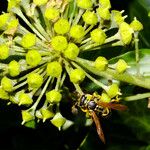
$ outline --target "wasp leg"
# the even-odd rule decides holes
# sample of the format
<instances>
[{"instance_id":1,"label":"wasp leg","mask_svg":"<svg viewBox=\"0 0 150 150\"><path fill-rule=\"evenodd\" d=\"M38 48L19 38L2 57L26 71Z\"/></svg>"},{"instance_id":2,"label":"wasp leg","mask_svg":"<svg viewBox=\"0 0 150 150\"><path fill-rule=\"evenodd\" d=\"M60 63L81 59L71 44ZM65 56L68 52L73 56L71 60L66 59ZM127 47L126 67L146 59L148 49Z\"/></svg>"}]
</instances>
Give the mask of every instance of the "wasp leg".
<instances>
[{"instance_id":1,"label":"wasp leg","mask_svg":"<svg viewBox=\"0 0 150 150\"><path fill-rule=\"evenodd\" d=\"M110 112L111 111L107 108L105 108L102 112L102 116L104 117L108 115Z\"/></svg>"}]
</instances>

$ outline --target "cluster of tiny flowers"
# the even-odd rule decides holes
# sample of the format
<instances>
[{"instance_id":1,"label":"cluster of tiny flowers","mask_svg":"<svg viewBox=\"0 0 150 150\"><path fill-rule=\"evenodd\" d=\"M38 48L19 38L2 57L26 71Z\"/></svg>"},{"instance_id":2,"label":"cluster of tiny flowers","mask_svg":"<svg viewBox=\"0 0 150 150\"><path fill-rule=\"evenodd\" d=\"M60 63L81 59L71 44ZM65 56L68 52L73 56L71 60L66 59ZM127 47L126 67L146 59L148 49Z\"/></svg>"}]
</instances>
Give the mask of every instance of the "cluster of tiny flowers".
<instances>
[{"instance_id":1,"label":"cluster of tiny flowers","mask_svg":"<svg viewBox=\"0 0 150 150\"><path fill-rule=\"evenodd\" d=\"M66 120L62 115L59 109L60 100L63 100L63 86L67 76L74 86L76 91L83 93L80 87L80 83L84 81L85 78L88 78L99 85L103 90L101 97L102 100L108 102L112 99L120 94L120 90L117 84L105 85L93 78L90 73L81 66L83 61L87 62L88 60L79 57L80 53L100 49L103 45L118 46L123 46L128 45L132 42L134 37L133 34L142 30L143 26L136 18L129 24L125 22L126 16L123 16L123 11L112 10L111 5L109 0L26 0L8 0L8 6L7 13L2 13L0 16L0 78L0 98L14 104L21 106L23 105L22 116L22 124L36 119L46 121L48 118L52 124L59 128L63 126ZM90 65L100 71L104 71L111 66L117 73L123 73L128 67L127 63L122 58L114 64L108 64L108 60L104 56L100 56L94 61L90 61ZM107 35L108 31L115 28L117 29L117 33L111 37Z\"/></svg>"}]
</instances>

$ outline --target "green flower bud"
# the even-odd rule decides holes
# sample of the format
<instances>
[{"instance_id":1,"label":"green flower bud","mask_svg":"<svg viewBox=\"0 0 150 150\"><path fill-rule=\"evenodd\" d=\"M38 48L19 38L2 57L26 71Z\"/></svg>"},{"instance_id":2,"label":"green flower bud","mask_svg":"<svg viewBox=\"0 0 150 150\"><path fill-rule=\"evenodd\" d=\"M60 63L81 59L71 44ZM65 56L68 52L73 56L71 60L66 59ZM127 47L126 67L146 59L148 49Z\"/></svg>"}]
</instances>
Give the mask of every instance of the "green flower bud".
<instances>
[{"instance_id":1,"label":"green flower bud","mask_svg":"<svg viewBox=\"0 0 150 150\"><path fill-rule=\"evenodd\" d=\"M0 59L3 60L8 58L9 56L9 47L5 44L1 44L0 47Z\"/></svg>"},{"instance_id":2,"label":"green flower bud","mask_svg":"<svg viewBox=\"0 0 150 150\"><path fill-rule=\"evenodd\" d=\"M51 43L52 47L54 50L62 52L63 50L67 48L68 43L66 37L62 36L55 36L54 38L53 36Z\"/></svg>"},{"instance_id":3,"label":"green flower bud","mask_svg":"<svg viewBox=\"0 0 150 150\"><path fill-rule=\"evenodd\" d=\"M85 31L83 27L80 25L73 25L70 30L70 36L76 39L80 39L81 38L85 35Z\"/></svg>"},{"instance_id":4,"label":"green flower bud","mask_svg":"<svg viewBox=\"0 0 150 150\"><path fill-rule=\"evenodd\" d=\"M54 117L51 121L52 124L58 128L61 128L64 124L66 121L66 120L59 112L57 113L56 113Z\"/></svg>"},{"instance_id":5,"label":"green flower bud","mask_svg":"<svg viewBox=\"0 0 150 150\"><path fill-rule=\"evenodd\" d=\"M29 94L21 92L19 95L18 99L19 101L19 105L31 105L33 102L32 97L31 99L32 95L31 97L30 92Z\"/></svg>"},{"instance_id":6,"label":"green flower bud","mask_svg":"<svg viewBox=\"0 0 150 150\"><path fill-rule=\"evenodd\" d=\"M48 119L49 119L53 117L54 117L55 114L50 110L47 108L41 108L40 111L42 115L43 121L44 122Z\"/></svg>"},{"instance_id":7,"label":"green flower bud","mask_svg":"<svg viewBox=\"0 0 150 150\"><path fill-rule=\"evenodd\" d=\"M104 19L105 20L109 20L111 16L108 8L100 7L97 9L97 11L100 17Z\"/></svg>"},{"instance_id":8,"label":"green flower bud","mask_svg":"<svg viewBox=\"0 0 150 150\"><path fill-rule=\"evenodd\" d=\"M71 71L70 74L70 81L76 84L77 84L83 81L85 77L85 72L83 70L79 69L75 69Z\"/></svg>"},{"instance_id":9,"label":"green flower bud","mask_svg":"<svg viewBox=\"0 0 150 150\"><path fill-rule=\"evenodd\" d=\"M14 7L18 5L16 4L18 4L22 1L20 0L9 0L8 2L8 6L7 11L9 11Z\"/></svg>"},{"instance_id":10,"label":"green flower bud","mask_svg":"<svg viewBox=\"0 0 150 150\"><path fill-rule=\"evenodd\" d=\"M5 30L5 34L13 35L17 29L19 23L18 19L14 19L10 21L7 27L7 30Z\"/></svg>"},{"instance_id":11,"label":"green flower bud","mask_svg":"<svg viewBox=\"0 0 150 150\"><path fill-rule=\"evenodd\" d=\"M70 25L67 19L64 19L62 18L58 20L54 25L54 29L56 33L60 34L64 34L68 32L70 28Z\"/></svg>"},{"instance_id":12,"label":"green flower bud","mask_svg":"<svg viewBox=\"0 0 150 150\"><path fill-rule=\"evenodd\" d=\"M34 120L34 116L32 111L26 110L22 110L21 114L22 112L22 118L23 122L22 120L22 125L27 122L32 121L30 120Z\"/></svg>"},{"instance_id":13,"label":"green flower bud","mask_svg":"<svg viewBox=\"0 0 150 150\"><path fill-rule=\"evenodd\" d=\"M16 61L15 60L11 61L8 65L8 69L10 76L14 77L19 75L20 73L20 64Z\"/></svg>"},{"instance_id":14,"label":"green flower bud","mask_svg":"<svg viewBox=\"0 0 150 150\"><path fill-rule=\"evenodd\" d=\"M94 12L88 11L87 11L82 15L84 16L82 16L85 23L88 24L93 25L97 24L98 20L97 16Z\"/></svg>"},{"instance_id":15,"label":"green flower bud","mask_svg":"<svg viewBox=\"0 0 150 150\"><path fill-rule=\"evenodd\" d=\"M5 76L5 78L4 76L1 80L1 85L4 90L8 92L12 92L13 88L13 83L14 85L13 81Z\"/></svg>"},{"instance_id":16,"label":"green flower bud","mask_svg":"<svg viewBox=\"0 0 150 150\"><path fill-rule=\"evenodd\" d=\"M81 8L86 9L91 8L93 4L92 5L92 0L77 0L77 6Z\"/></svg>"},{"instance_id":17,"label":"green flower bud","mask_svg":"<svg viewBox=\"0 0 150 150\"><path fill-rule=\"evenodd\" d=\"M56 90L52 90L46 93L46 100L51 103L59 103L60 102L62 97L61 93Z\"/></svg>"},{"instance_id":18,"label":"green flower bud","mask_svg":"<svg viewBox=\"0 0 150 150\"><path fill-rule=\"evenodd\" d=\"M136 16L132 22L131 21L130 27L135 31L139 31L143 30L143 26L140 21L139 22L136 18Z\"/></svg>"},{"instance_id":19,"label":"green flower bud","mask_svg":"<svg viewBox=\"0 0 150 150\"><path fill-rule=\"evenodd\" d=\"M47 75L50 76L55 77L59 77L60 76L62 71L62 67L60 63L56 61L54 61L49 63L48 63L46 71L47 71Z\"/></svg>"},{"instance_id":20,"label":"green flower bud","mask_svg":"<svg viewBox=\"0 0 150 150\"><path fill-rule=\"evenodd\" d=\"M130 44L131 40L132 40L132 36L133 30L130 26L130 25L125 22L124 22L120 24L119 30L121 38L121 41L126 45Z\"/></svg>"},{"instance_id":21,"label":"green flower bud","mask_svg":"<svg viewBox=\"0 0 150 150\"><path fill-rule=\"evenodd\" d=\"M110 9L111 7L111 5L110 0L99 0L100 5L104 8Z\"/></svg>"},{"instance_id":22,"label":"green flower bud","mask_svg":"<svg viewBox=\"0 0 150 150\"><path fill-rule=\"evenodd\" d=\"M95 68L99 70L100 71L101 71L105 70L108 64L108 60L104 57L100 56L95 60L94 64Z\"/></svg>"},{"instance_id":23,"label":"green flower bud","mask_svg":"<svg viewBox=\"0 0 150 150\"><path fill-rule=\"evenodd\" d=\"M0 87L0 99L7 100L9 99L9 95L8 94L5 90Z\"/></svg>"},{"instance_id":24,"label":"green flower bud","mask_svg":"<svg viewBox=\"0 0 150 150\"><path fill-rule=\"evenodd\" d=\"M36 50L29 50L26 55L26 60L27 64L33 67L34 67L38 66L41 61L42 58L41 57L40 53Z\"/></svg>"},{"instance_id":25,"label":"green flower bud","mask_svg":"<svg viewBox=\"0 0 150 150\"><path fill-rule=\"evenodd\" d=\"M59 16L59 10L55 8L49 7L47 8L46 9L44 15L48 20L56 20Z\"/></svg>"},{"instance_id":26,"label":"green flower bud","mask_svg":"<svg viewBox=\"0 0 150 150\"><path fill-rule=\"evenodd\" d=\"M94 29L90 34L91 34L91 38L92 40L100 45L101 45L105 42L106 36L105 32L101 29L97 28L98 29Z\"/></svg>"},{"instance_id":27,"label":"green flower bud","mask_svg":"<svg viewBox=\"0 0 150 150\"><path fill-rule=\"evenodd\" d=\"M117 84L115 83L112 84L112 85L108 87L107 91L106 91L109 97L112 98L120 94L120 90Z\"/></svg>"},{"instance_id":28,"label":"green flower bud","mask_svg":"<svg viewBox=\"0 0 150 150\"><path fill-rule=\"evenodd\" d=\"M36 89L40 87L42 85L43 81L43 77L37 73L30 73L27 77L27 82L29 86L29 88Z\"/></svg>"},{"instance_id":29,"label":"green flower bud","mask_svg":"<svg viewBox=\"0 0 150 150\"><path fill-rule=\"evenodd\" d=\"M124 22L124 17L122 17L122 13L121 12L116 10L112 10L112 12L111 10L113 18L117 25L119 25Z\"/></svg>"},{"instance_id":30,"label":"green flower bud","mask_svg":"<svg viewBox=\"0 0 150 150\"><path fill-rule=\"evenodd\" d=\"M73 60L77 57L79 53L79 49L77 45L73 43L69 43L67 48L64 52L65 57L70 59Z\"/></svg>"},{"instance_id":31,"label":"green flower bud","mask_svg":"<svg viewBox=\"0 0 150 150\"><path fill-rule=\"evenodd\" d=\"M123 73L128 67L127 63L122 59L119 59L116 65L116 68L115 68L118 73Z\"/></svg>"},{"instance_id":32,"label":"green flower bud","mask_svg":"<svg viewBox=\"0 0 150 150\"><path fill-rule=\"evenodd\" d=\"M104 91L101 96L101 101L109 103L111 100L111 99Z\"/></svg>"},{"instance_id":33,"label":"green flower bud","mask_svg":"<svg viewBox=\"0 0 150 150\"><path fill-rule=\"evenodd\" d=\"M46 4L48 1L49 0L33 0L33 3L39 6Z\"/></svg>"},{"instance_id":34,"label":"green flower bud","mask_svg":"<svg viewBox=\"0 0 150 150\"><path fill-rule=\"evenodd\" d=\"M29 48L35 45L36 41L36 35L35 35L31 33L26 33L28 34L23 35L21 42L22 46L25 48Z\"/></svg>"},{"instance_id":35,"label":"green flower bud","mask_svg":"<svg viewBox=\"0 0 150 150\"><path fill-rule=\"evenodd\" d=\"M8 13L3 13L5 14L1 14L0 17L0 29L4 27L9 19L10 18L10 14Z\"/></svg>"}]
</instances>

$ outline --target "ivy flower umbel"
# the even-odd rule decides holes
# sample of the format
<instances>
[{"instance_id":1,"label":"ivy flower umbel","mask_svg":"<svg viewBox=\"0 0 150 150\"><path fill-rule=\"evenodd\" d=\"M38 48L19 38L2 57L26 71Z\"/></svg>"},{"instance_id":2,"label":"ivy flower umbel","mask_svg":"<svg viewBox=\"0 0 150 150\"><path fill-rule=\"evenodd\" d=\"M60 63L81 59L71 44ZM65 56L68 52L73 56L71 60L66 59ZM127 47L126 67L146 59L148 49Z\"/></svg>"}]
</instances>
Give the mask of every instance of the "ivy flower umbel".
<instances>
[{"instance_id":1,"label":"ivy flower umbel","mask_svg":"<svg viewBox=\"0 0 150 150\"><path fill-rule=\"evenodd\" d=\"M66 119L61 114L59 110L59 104L63 97L63 88L66 76L67 73L70 80L73 84L77 92L82 93L80 83L84 81L85 78L88 78L103 89L102 97L108 101L112 98L117 97L121 93L117 84L105 85L96 79L91 75L92 71L87 69L85 70L82 64L85 63L100 71L104 71L108 68L112 68L115 73L122 73L129 67L124 60L120 60L113 68L108 64L108 60L104 56L99 56L94 62L83 59L79 56L83 51L87 52L90 50L99 50L105 46L123 46L131 43L133 37L133 33L138 31L143 28L139 21L135 20L129 25L124 20L126 16L122 16L122 12L114 10L110 11L111 5L109 1L100 0L97 2L90 0L79 0L75 1L63 0L58 1L38 0L33 0L33 2L18 0L8 0L8 12L0 15L0 65L0 74L2 78L0 88L0 98L19 105L24 105L29 108L22 110L23 124L36 118L44 120L51 119L52 124L59 128L65 123ZM110 37L106 32L116 27L119 31L114 35ZM17 18L22 19L30 30L26 29L22 24L20 24ZM37 109L39 102L43 103L42 107ZM57 106L56 111L53 113L53 105Z\"/></svg>"}]
</instances>

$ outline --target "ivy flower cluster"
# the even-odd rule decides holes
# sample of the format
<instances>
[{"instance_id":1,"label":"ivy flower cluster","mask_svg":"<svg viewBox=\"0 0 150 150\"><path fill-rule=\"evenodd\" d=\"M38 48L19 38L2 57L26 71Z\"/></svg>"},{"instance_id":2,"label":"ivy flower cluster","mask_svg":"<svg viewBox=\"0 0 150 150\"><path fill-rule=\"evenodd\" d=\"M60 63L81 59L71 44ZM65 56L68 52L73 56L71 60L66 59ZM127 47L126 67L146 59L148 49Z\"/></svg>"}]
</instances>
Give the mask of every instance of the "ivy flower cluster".
<instances>
[{"instance_id":1,"label":"ivy flower cluster","mask_svg":"<svg viewBox=\"0 0 150 150\"><path fill-rule=\"evenodd\" d=\"M102 88L101 99L108 102L115 97L121 94L119 87L115 82L110 85L105 85L93 77L91 71L83 67L82 63L85 62L99 71L104 71L109 67L119 74L123 73L129 67L123 59L118 60L115 64L109 64L107 59L101 55L94 61L90 61L80 57L80 54L92 50L98 50L104 47L108 46L112 47L129 45L134 39L134 34L142 30L143 26L136 18L129 24L124 21L127 16L123 16L123 11L112 10L111 5L109 0L25 0L8 0L8 7L7 12L0 15L0 75L1 79L0 84L0 98L9 102L23 107L22 114L22 124L37 119L45 121L50 118L50 122L56 127L61 128L66 120L62 115L59 109L59 105L63 97L63 86L67 77L74 86L76 91L81 94L83 93L80 84L85 78L89 78L93 82ZM117 32L113 35L109 36L108 31L116 28ZM56 107L54 112L54 106Z\"/></svg>"}]
</instances>

